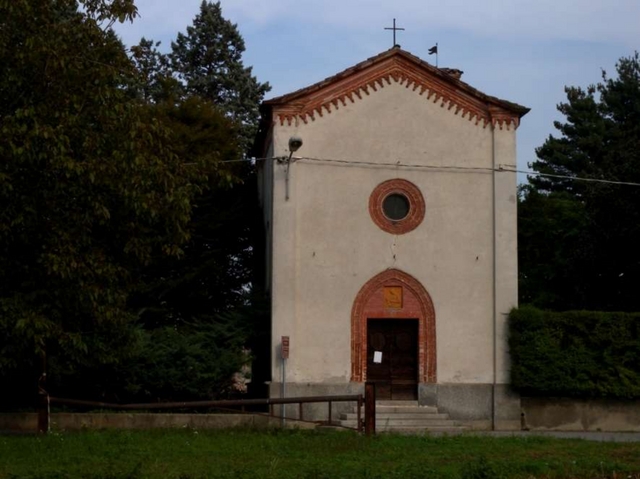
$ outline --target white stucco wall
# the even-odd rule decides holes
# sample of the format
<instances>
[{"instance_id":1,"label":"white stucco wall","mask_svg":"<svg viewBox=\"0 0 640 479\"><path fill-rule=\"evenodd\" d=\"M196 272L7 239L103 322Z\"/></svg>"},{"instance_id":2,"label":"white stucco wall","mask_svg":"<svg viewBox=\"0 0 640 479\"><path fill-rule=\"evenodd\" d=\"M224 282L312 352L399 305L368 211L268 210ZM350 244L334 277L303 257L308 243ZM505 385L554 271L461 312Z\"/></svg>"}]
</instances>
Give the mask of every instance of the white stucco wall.
<instances>
[{"instance_id":1,"label":"white stucco wall","mask_svg":"<svg viewBox=\"0 0 640 479\"><path fill-rule=\"evenodd\" d=\"M306 124L286 125L275 124L273 132L274 156L288 156L288 138L297 134L305 142L298 156L381 163L403 163L444 166L438 169L341 165L304 160L293 163L290 173L290 201L285 201L284 166L275 164L273 177L272 324L273 376L276 381L281 375L278 347L282 334L291 337L290 359L287 364L287 380L293 382L349 382L351 364L351 308L359 289L372 277L390 267L404 271L420 281L433 299L436 315L437 347L437 374L439 383L481 383L506 382L508 364L504 344L504 313L517 303L516 206L516 179L513 173L491 173L485 170L454 170L446 167L488 168L501 164L515 164L515 132L484 127L430 101L394 81L383 88ZM422 192L426 205L425 221L414 231L397 237L376 227L368 212L369 195L378 184L397 177L413 182ZM495 265L497 273L494 291L494 216L497 228ZM494 328L499 342L494 350Z\"/></svg>"}]
</instances>

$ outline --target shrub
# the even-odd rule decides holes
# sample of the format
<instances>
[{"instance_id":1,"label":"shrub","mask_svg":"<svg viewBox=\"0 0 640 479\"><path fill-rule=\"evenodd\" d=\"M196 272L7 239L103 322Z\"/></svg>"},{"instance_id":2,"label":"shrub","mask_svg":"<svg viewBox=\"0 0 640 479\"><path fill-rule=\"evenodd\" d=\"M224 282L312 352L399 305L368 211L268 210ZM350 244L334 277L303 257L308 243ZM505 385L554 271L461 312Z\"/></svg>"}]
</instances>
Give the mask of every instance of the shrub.
<instances>
[{"instance_id":1,"label":"shrub","mask_svg":"<svg viewBox=\"0 0 640 479\"><path fill-rule=\"evenodd\" d=\"M536 396L600 397L615 398L640 398L640 313L630 313L579 311L556 312L544 311L528 306L511 310L509 317L510 334L509 343L512 363L511 378L512 387L522 394Z\"/></svg>"}]
</instances>

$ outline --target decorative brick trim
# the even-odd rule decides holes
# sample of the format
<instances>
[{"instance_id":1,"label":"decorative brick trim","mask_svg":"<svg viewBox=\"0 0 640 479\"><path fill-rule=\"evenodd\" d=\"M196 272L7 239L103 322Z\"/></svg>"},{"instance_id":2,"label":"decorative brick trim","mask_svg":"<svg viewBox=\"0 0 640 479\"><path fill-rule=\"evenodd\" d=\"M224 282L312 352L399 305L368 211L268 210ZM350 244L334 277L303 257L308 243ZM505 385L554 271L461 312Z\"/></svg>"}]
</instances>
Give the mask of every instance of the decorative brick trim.
<instances>
[{"instance_id":1,"label":"decorative brick trim","mask_svg":"<svg viewBox=\"0 0 640 479\"><path fill-rule=\"evenodd\" d=\"M424 199L419 189L412 183L403 179L392 179L382 183L376 187L370 196L369 203L369 212L374 222L383 230L389 233L398 235L407 233L413 230L419 226L423 220L425 215L425 204ZM400 220L392 220L386 217L383 211L383 202L386 197L395 193L401 194L409 200L409 212L407 216Z\"/></svg>"},{"instance_id":2,"label":"decorative brick trim","mask_svg":"<svg viewBox=\"0 0 640 479\"><path fill-rule=\"evenodd\" d=\"M433 383L437 382L435 310L430 296L420 282L408 274L396 269L389 269L379 274L367 282L361 289L357 295L353 305L351 319L351 352L352 360L351 381L362 382L366 380L367 374L367 322L369 318L404 319L412 319L417 318L419 323L418 342L419 381L425 383ZM404 291L402 309L385 309L384 304L384 288L391 286L402 287Z\"/></svg>"},{"instance_id":3,"label":"decorative brick trim","mask_svg":"<svg viewBox=\"0 0 640 479\"><path fill-rule=\"evenodd\" d=\"M291 125L300 122L307 123L366 97L393 82L404 86L426 100L432 102L485 128L490 125L508 129L517 128L520 123L520 117L529 109L482 94L453 76L441 71L401 50L362 64L306 89L266 102L273 106L273 118L278 120L281 125Z\"/></svg>"}]
</instances>

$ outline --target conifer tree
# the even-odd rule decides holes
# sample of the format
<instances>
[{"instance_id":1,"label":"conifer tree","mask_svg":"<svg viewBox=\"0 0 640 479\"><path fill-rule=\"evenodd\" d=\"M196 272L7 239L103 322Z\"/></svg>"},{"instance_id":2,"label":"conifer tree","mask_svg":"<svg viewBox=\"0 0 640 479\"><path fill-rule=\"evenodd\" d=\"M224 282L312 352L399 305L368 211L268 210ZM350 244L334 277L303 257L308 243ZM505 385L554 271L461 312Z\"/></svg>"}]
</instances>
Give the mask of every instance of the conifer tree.
<instances>
[{"instance_id":1,"label":"conifer tree","mask_svg":"<svg viewBox=\"0 0 640 479\"><path fill-rule=\"evenodd\" d=\"M254 168L249 162L232 163L225 170L228 179L204 191L194 199L194 209L189 228L192 234L180 258L167 258L145 271L145 280L131 303L142 312L140 318L149 338L139 358L154 357L160 371L150 372L144 367L132 367L131 384L156 384L158 389L175 399L204 398L216 396L229 391L229 380L248 359L245 351L267 325L262 299L254 286L260 270L261 230ZM138 88L141 97L163 108L174 109L173 105L181 105L177 117L179 129L193 150L202 154L215 151L223 145L216 142L208 143L205 138L220 136L206 129L206 115L194 115L193 105L202 113L216 110L226 117L239 150L246 152L257 128L259 104L269 87L251 76L251 69L243 66L241 56L245 46L237 27L223 18L220 5L203 2L192 26L172 44L172 54L164 55L158 49L159 44L143 39L132 51L132 57L142 74ZM182 357L192 365L185 369L183 363L160 358L159 352ZM161 377L172 378L171 384L158 382Z\"/></svg>"},{"instance_id":2,"label":"conifer tree","mask_svg":"<svg viewBox=\"0 0 640 479\"><path fill-rule=\"evenodd\" d=\"M270 89L269 83L260 83L252 74L252 68L243 66L242 55L245 50L245 45L236 25L223 17L220 2L215 3L203 1L200 7L200 11L185 34L179 33L175 41L171 44L172 51L170 55L173 70L183 82L186 94L199 96L212 102L242 127L243 147L247 150L253 142L256 133L259 116L259 106L264 96Z\"/></svg>"},{"instance_id":3,"label":"conifer tree","mask_svg":"<svg viewBox=\"0 0 640 479\"><path fill-rule=\"evenodd\" d=\"M563 309L573 308L636 311L640 310L637 287L640 282L640 195L640 187L582 181L571 178L590 178L621 182L640 183L640 57L637 53L617 61L615 78L603 73L600 83L585 90L575 87L566 88L567 102L559 105L558 109L565 117L565 121L554 123L561 136L550 136L537 151L538 160L530 166L536 171L570 178L531 177L520 210L520 257L522 284L537 285L532 289L524 288L525 300L538 300L540 305ZM563 225L544 213L551 204L562 207L562 216L575 218ZM557 297L559 284L545 280L552 277L561 278L565 284L563 297ZM527 242L524 237L535 237L546 238L550 241ZM540 298L556 297L555 301L550 304ZM547 266L535 265L534 257Z\"/></svg>"}]
</instances>

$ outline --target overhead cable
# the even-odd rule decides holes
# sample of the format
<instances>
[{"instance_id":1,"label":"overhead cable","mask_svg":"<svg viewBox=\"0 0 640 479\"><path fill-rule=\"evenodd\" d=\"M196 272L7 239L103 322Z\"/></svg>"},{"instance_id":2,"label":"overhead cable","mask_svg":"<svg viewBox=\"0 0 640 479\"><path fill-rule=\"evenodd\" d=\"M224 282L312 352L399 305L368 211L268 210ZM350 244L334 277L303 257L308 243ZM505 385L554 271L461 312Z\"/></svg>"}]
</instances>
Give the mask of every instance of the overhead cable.
<instances>
[{"instance_id":1,"label":"overhead cable","mask_svg":"<svg viewBox=\"0 0 640 479\"><path fill-rule=\"evenodd\" d=\"M327 158L307 157L292 157L293 161L297 162L301 161L359 166L404 168L415 169L447 170L462 171L489 172L510 172L535 176L607 184L640 187L640 183L636 182L612 180L564 175L545 173L527 170L521 170L508 165L500 165L496 168L488 167L459 166L447 165L432 165L396 162L380 162ZM284 161L288 157L264 157L258 158L225 161L221 163L253 162L274 160L279 161Z\"/></svg>"},{"instance_id":2,"label":"overhead cable","mask_svg":"<svg viewBox=\"0 0 640 479\"><path fill-rule=\"evenodd\" d=\"M615 185L636 186L640 186L640 183L623 181L601 179L597 178L590 178L573 176L543 173L533 171L513 169L509 168L504 168L500 171L506 171L526 174L529 175L554 178L589 182L609 184Z\"/></svg>"}]
</instances>

